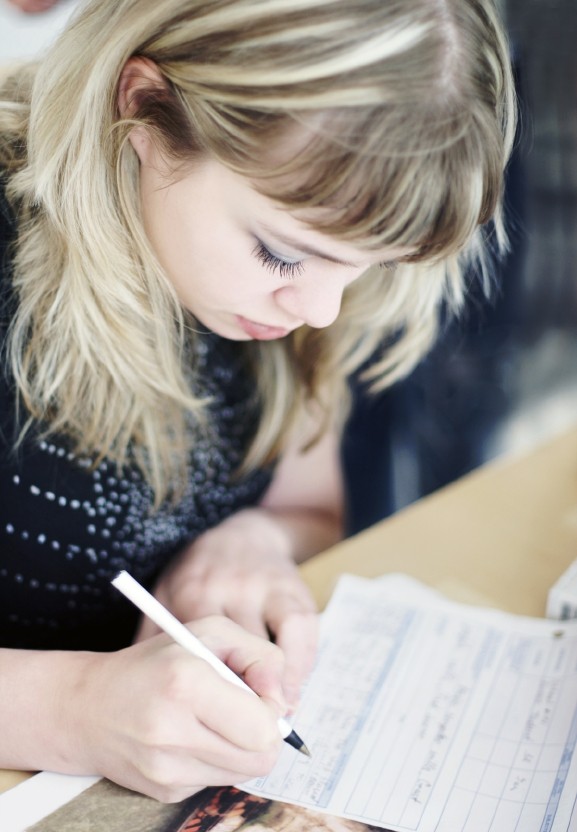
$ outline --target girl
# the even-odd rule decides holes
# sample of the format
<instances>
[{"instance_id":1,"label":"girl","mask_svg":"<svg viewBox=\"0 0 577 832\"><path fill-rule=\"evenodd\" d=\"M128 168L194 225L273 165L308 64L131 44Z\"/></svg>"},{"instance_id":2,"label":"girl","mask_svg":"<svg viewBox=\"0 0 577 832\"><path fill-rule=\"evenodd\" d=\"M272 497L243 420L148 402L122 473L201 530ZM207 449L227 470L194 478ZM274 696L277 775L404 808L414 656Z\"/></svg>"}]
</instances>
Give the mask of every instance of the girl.
<instances>
[{"instance_id":1,"label":"girl","mask_svg":"<svg viewBox=\"0 0 577 832\"><path fill-rule=\"evenodd\" d=\"M365 376L378 390L410 370L434 339L440 301L461 304L464 267L483 258L483 227L490 221L502 239L499 203L513 128L513 91L505 39L490 0L96 0L86 3L41 63L16 70L5 82L0 110L2 206L2 318L0 562L0 732L0 766L100 774L162 800L178 800L204 786L235 783L270 770L279 749L276 717L293 706L315 650L315 609L294 565L331 544L341 535L342 490L337 454L350 374L379 352ZM260 694L260 700L233 688L137 618L109 582L119 569L127 569L197 633Z\"/></svg>"}]
</instances>

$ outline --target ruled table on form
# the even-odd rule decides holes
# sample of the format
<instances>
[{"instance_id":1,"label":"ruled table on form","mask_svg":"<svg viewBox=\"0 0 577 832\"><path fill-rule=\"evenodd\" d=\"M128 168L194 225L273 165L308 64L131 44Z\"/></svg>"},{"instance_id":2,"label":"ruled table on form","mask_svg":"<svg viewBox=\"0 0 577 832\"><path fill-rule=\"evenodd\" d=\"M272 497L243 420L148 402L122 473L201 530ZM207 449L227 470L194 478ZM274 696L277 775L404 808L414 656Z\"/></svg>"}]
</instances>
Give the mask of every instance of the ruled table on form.
<instances>
[{"instance_id":1,"label":"ruled table on form","mask_svg":"<svg viewBox=\"0 0 577 832\"><path fill-rule=\"evenodd\" d=\"M287 747L270 776L242 785L247 791L401 832L563 832L577 828L574 803L577 792L577 768L574 752L577 739L577 623L537 620L455 604L422 590L416 595L399 591L399 583L346 577L341 582L323 618L321 650L295 719L295 728L313 752L310 761Z\"/></svg>"}]
</instances>

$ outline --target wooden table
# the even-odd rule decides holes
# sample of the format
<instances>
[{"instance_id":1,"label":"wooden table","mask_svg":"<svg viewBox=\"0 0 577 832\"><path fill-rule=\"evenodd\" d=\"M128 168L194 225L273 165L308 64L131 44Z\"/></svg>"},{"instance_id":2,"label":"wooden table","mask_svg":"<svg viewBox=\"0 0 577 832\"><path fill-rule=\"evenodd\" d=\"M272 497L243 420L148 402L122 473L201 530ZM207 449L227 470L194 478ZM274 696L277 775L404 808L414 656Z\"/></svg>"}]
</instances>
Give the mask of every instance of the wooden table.
<instances>
[{"instance_id":1,"label":"wooden table","mask_svg":"<svg viewBox=\"0 0 577 832\"><path fill-rule=\"evenodd\" d=\"M520 614L544 616L548 589L577 556L577 432L576 428L526 455L501 459L483 467L360 534L347 540L303 565L302 573L321 607L328 601L338 575L346 571L369 577L395 571L404 572L442 591L456 600L499 607Z\"/></svg>"},{"instance_id":2,"label":"wooden table","mask_svg":"<svg viewBox=\"0 0 577 832\"><path fill-rule=\"evenodd\" d=\"M428 497L368 530L339 544L300 567L321 609L328 600L339 575L346 572L372 577L389 572L404 572L460 601L499 607L520 614L544 616L548 589L577 556L577 428L520 457L501 459L486 466ZM27 773L0 771L0 792L27 778Z\"/></svg>"}]
</instances>

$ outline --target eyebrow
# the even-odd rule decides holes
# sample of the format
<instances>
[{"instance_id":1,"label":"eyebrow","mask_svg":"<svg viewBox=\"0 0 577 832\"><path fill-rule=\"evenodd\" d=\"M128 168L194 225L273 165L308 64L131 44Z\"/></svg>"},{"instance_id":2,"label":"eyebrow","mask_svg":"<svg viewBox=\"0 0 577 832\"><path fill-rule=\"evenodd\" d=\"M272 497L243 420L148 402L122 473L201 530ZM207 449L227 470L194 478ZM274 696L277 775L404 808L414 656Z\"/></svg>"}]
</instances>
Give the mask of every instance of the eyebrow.
<instances>
[{"instance_id":1,"label":"eyebrow","mask_svg":"<svg viewBox=\"0 0 577 832\"><path fill-rule=\"evenodd\" d=\"M263 224L262 228L269 234L274 237L276 241L293 248L300 253L306 254L311 256L315 256L336 264L350 267L359 268L356 264L336 258L334 256L315 247L301 242L291 237L278 232Z\"/></svg>"}]
</instances>

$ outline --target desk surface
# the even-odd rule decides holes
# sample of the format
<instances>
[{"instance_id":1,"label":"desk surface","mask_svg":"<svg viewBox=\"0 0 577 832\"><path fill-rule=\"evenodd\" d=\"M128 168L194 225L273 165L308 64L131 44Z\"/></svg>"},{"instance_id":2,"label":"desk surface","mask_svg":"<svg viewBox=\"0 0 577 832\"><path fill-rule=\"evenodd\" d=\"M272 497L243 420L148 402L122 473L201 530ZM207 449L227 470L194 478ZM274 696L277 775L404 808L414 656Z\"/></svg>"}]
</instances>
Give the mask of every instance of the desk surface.
<instances>
[{"instance_id":1,"label":"desk surface","mask_svg":"<svg viewBox=\"0 0 577 832\"><path fill-rule=\"evenodd\" d=\"M339 575L346 572L373 577L389 572L404 572L460 601L499 607L520 614L544 616L548 589L577 556L577 428L521 457L504 459L494 462L424 499L368 530L341 543L303 565L301 571L321 608L327 603ZM0 792L28 777L24 772L0 772Z\"/></svg>"},{"instance_id":2,"label":"desk surface","mask_svg":"<svg viewBox=\"0 0 577 832\"><path fill-rule=\"evenodd\" d=\"M456 600L499 607L520 614L544 616L548 589L577 556L577 432L576 428L525 455L500 459L480 469L400 512L370 529L345 541L303 565L302 573L321 607L328 601L338 575L346 571L370 577L396 571L404 572L440 590Z\"/></svg>"}]
</instances>

